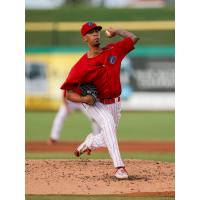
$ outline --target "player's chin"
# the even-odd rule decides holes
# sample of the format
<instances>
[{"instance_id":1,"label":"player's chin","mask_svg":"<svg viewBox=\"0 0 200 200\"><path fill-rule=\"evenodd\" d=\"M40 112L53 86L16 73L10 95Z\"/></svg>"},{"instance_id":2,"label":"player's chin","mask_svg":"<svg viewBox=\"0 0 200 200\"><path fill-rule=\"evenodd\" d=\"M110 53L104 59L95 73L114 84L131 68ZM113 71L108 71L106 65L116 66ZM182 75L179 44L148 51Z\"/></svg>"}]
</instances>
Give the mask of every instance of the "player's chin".
<instances>
[{"instance_id":1,"label":"player's chin","mask_svg":"<svg viewBox=\"0 0 200 200\"><path fill-rule=\"evenodd\" d=\"M99 47L100 46L100 42L99 41L95 41L94 44L95 47Z\"/></svg>"}]
</instances>

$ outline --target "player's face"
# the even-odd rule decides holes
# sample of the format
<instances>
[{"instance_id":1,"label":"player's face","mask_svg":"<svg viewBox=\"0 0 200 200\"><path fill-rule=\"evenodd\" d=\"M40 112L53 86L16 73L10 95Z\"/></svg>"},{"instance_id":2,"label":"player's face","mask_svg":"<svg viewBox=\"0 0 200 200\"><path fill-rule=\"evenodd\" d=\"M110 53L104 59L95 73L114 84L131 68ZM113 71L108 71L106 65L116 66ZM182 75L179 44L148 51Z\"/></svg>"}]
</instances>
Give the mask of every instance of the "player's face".
<instances>
[{"instance_id":1,"label":"player's face","mask_svg":"<svg viewBox=\"0 0 200 200\"><path fill-rule=\"evenodd\" d=\"M89 31L88 32L85 37L86 37L86 41L92 46L98 47L99 45L100 47L100 31L97 29L93 29Z\"/></svg>"}]
</instances>

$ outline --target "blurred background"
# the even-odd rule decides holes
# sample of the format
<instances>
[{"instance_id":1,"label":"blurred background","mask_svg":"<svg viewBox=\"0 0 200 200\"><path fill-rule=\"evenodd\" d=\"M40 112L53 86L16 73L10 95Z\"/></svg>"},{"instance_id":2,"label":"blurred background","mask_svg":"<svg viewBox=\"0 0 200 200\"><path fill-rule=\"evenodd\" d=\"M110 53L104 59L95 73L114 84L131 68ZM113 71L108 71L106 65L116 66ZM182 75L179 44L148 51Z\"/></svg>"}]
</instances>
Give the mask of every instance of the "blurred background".
<instances>
[{"instance_id":1,"label":"blurred background","mask_svg":"<svg viewBox=\"0 0 200 200\"><path fill-rule=\"evenodd\" d=\"M104 30L109 26L128 30L137 35L140 39L135 50L129 53L122 63L121 75L122 89L122 116L119 127L119 133L118 137L120 141L134 140L157 141L174 141L175 77L175 9L174 0L61 0L25 0L26 16L25 29L26 59L25 63L26 121L26 141L43 141L48 139L55 114L62 102L60 87L72 66L76 63L83 53L87 52L87 47L82 41L80 34L80 28L82 24L88 21L93 21L104 27L101 34L102 42L102 46L120 39L120 37L109 39L105 37ZM72 115L64 125L62 131L61 140L78 141L82 140L86 136L90 129L90 125L87 119L79 112L71 114ZM168 160L174 160L174 154L170 155Z\"/></svg>"}]
</instances>

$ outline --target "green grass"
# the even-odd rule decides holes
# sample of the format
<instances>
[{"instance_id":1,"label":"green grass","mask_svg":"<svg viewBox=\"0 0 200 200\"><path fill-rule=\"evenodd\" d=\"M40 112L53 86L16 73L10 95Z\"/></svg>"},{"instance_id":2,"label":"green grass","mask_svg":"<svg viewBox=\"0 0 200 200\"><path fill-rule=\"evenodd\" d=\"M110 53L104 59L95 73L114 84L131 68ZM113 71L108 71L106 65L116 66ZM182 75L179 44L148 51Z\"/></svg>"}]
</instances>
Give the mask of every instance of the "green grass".
<instances>
[{"instance_id":1,"label":"green grass","mask_svg":"<svg viewBox=\"0 0 200 200\"><path fill-rule=\"evenodd\" d=\"M61 195L63 196L53 195L49 196L45 195L41 196L42 195L26 195L26 200L173 200L176 198L174 197L134 197L116 196L92 196L94 195L87 196L89 195L83 196L78 195L80 196L72 195L74 196L68 195Z\"/></svg>"},{"instance_id":2,"label":"green grass","mask_svg":"<svg viewBox=\"0 0 200 200\"><path fill-rule=\"evenodd\" d=\"M67 6L58 9L50 10L26 10L25 14L26 16L26 21L55 21L53 22L62 21L116 21L126 21L149 20L174 20L175 16L175 8L173 7L158 8L144 9L123 8L115 9L97 8L85 7L87 6L81 7L71 7Z\"/></svg>"},{"instance_id":3,"label":"green grass","mask_svg":"<svg viewBox=\"0 0 200 200\"><path fill-rule=\"evenodd\" d=\"M80 36L80 33L75 31L71 31L73 32L26 32L25 35L25 39L26 47L37 46L37 47L46 46L53 46L57 45L60 46L79 45L84 45ZM140 39L138 45L174 45L175 41L175 32L176 31L173 30L169 31L133 31ZM111 40L109 40L105 37L103 33L101 35L101 42L102 46L103 46L109 42L113 42L119 40L120 38L121 37L116 37Z\"/></svg>"},{"instance_id":4,"label":"green grass","mask_svg":"<svg viewBox=\"0 0 200 200\"><path fill-rule=\"evenodd\" d=\"M174 112L122 112L122 116L120 122L118 130L118 140L159 140L163 141L166 140L170 141L174 141L175 125L175 117ZM25 125L26 141L34 140L37 141L46 141L49 137L53 121L56 113L54 112L26 112L25 117ZM88 119L80 112L73 112L65 122L62 129L61 134L61 140L74 141L82 141L91 130L90 123Z\"/></svg>"},{"instance_id":5,"label":"green grass","mask_svg":"<svg viewBox=\"0 0 200 200\"><path fill-rule=\"evenodd\" d=\"M122 152L121 154L123 159L133 159L148 160L152 160L166 162L175 162L175 154L173 153L138 153ZM73 155L73 151L72 153L26 153L26 156L25 154L26 159L67 159L78 159ZM86 155L82 155L81 158L82 159L110 159L110 157L108 153L104 152L105 153L93 152L90 156Z\"/></svg>"}]
</instances>

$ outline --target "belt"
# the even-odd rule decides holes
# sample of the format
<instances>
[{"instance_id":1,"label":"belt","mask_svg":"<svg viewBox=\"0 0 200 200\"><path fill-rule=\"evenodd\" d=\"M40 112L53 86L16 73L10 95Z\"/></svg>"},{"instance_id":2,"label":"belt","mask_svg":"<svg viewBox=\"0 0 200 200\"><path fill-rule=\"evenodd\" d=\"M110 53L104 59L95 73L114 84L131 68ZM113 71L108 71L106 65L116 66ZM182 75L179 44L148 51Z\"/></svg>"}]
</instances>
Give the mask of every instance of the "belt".
<instances>
[{"instance_id":1,"label":"belt","mask_svg":"<svg viewBox=\"0 0 200 200\"><path fill-rule=\"evenodd\" d=\"M112 104L118 102L120 102L120 97L115 97L117 98L105 99L100 99L99 101L104 104Z\"/></svg>"}]
</instances>

